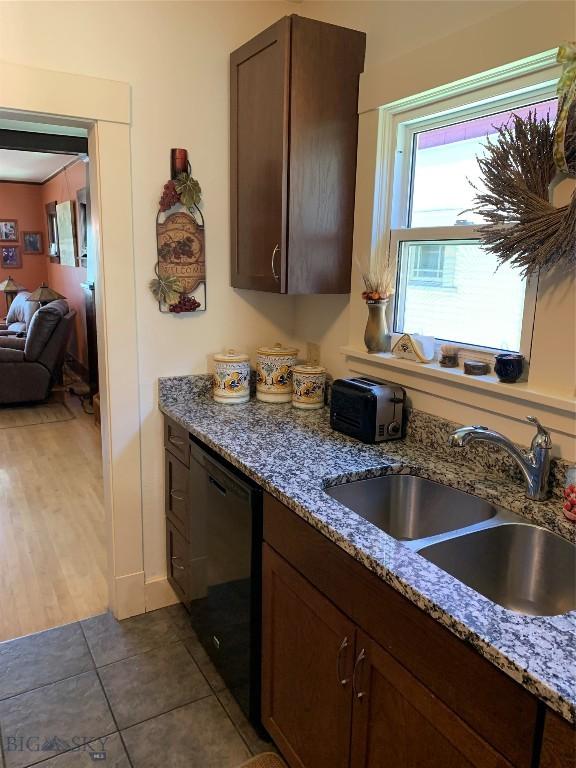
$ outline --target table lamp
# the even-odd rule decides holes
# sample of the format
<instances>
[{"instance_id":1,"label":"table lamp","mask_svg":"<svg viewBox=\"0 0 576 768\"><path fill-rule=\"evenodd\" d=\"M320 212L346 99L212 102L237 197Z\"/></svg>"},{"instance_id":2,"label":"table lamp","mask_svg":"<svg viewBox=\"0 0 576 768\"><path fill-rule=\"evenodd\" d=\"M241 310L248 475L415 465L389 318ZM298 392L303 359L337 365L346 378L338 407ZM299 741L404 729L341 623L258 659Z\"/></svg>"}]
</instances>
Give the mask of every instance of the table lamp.
<instances>
[{"instance_id":1,"label":"table lamp","mask_svg":"<svg viewBox=\"0 0 576 768\"><path fill-rule=\"evenodd\" d=\"M65 299L66 297L49 287L46 283L43 283L27 297L27 301L34 301L39 302L41 306L43 306L57 299Z\"/></svg>"},{"instance_id":2,"label":"table lamp","mask_svg":"<svg viewBox=\"0 0 576 768\"><path fill-rule=\"evenodd\" d=\"M21 285L15 282L11 276L8 276L8 278L0 283L0 291L4 293L6 297L6 307L8 312L15 297L19 291L25 290L24 286Z\"/></svg>"}]
</instances>

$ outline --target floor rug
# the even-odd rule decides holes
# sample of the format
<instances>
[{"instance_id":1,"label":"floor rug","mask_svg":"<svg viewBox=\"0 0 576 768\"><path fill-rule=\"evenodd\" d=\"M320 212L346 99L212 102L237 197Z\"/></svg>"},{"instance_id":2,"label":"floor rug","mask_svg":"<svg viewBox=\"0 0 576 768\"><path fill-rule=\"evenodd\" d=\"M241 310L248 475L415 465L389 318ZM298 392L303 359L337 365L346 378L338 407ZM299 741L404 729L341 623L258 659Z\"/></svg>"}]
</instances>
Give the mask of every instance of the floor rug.
<instances>
[{"instance_id":1,"label":"floor rug","mask_svg":"<svg viewBox=\"0 0 576 768\"><path fill-rule=\"evenodd\" d=\"M13 407L0 407L0 429L29 426L67 421L71 420L75 418L74 414L70 411L66 404L57 402L51 402L33 406Z\"/></svg>"}]
</instances>

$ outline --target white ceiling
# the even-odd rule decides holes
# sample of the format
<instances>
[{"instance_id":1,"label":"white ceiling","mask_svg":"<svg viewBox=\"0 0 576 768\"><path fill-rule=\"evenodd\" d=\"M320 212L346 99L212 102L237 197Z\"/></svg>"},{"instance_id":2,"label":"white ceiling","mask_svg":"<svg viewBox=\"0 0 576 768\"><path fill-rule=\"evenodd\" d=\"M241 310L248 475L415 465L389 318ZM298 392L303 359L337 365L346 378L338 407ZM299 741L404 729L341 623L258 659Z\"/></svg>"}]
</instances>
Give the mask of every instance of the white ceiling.
<instances>
[{"instance_id":1,"label":"white ceiling","mask_svg":"<svg viewBox=\"0 0 576 768\"><path fill-rule=\"evenodd\" d=\"M0 181L43 182L76 159L78 155L57 154L6 149L0 149Z\"/></svg>"}]
</instances>

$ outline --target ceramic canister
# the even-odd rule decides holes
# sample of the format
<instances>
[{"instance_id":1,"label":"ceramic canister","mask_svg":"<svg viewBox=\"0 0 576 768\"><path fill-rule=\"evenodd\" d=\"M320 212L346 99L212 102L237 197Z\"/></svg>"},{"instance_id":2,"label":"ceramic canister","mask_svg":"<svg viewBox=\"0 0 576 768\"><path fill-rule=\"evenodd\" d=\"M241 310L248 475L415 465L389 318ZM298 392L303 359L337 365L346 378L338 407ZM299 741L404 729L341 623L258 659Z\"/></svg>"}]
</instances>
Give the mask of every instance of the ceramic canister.
<instances>
[{"instance_id":1,"label":"ceramic canister","mask_svg":"<svg viewBox=\"0 0 576 768\"><path fill-rule=\"evenodd\" d=\"M304 409L315 409L322 408L324 404L324 399L326 376L326 371L322 366L302 364L303 365L296 365L293 370L293 386L292 403L294 407Z\"/></svg>"},{"instance_id":2,"label":"ceramic canister","mask_svg":"<svg viewBox=\"0 0 576 768\"><path fill-rule=\"evenodd\" d=\"M234 350L229 350L224 353L218 353L214 355L215 369L213 379L213 397L216 402L233 404L247 402L250 397L250 371L249 356L243 353L239 353Z\"/></svg>"},{"instance_id":3,"label":"ceramic canister","mask_svg":"<svg viewBox=\"0 0 576 768\"><path fill-rule=\"evenodd\" d=\"M293 370L298 352L296 348L284 348L279 343L272 347L262 347L257 350L257 399L262 401L275 403L290 402L292 398L293 380Z\"/></svg>"}]
</instances>

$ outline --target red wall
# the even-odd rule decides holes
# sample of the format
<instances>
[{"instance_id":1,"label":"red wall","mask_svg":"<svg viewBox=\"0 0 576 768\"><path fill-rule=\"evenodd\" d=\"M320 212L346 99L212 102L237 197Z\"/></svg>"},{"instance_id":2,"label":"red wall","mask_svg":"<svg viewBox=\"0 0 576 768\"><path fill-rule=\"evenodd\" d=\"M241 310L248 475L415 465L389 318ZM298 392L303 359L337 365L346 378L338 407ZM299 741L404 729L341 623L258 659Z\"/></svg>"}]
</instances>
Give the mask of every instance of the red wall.
<instances>
[{"instance_id":1,"label":"red wall","mask_svg":"<svg viewBox=\"0 0 576 768\"><path fill-rule=\"evenodd\" d=\"M22 269L3 269L0 265L0 281L5 280L10 274L15 281L21 284L30 291L34 290L44 281L48 279L46 250L43 255L23 253L23 231L42 231L44 239L44 248L47 248L45 216L43 212L42 193L42 186L37 185L0 182L0 219L14 219L18 220L19 236L19 242L13 245L19 245L22 263ZM3 317L6 312L5 296L0 293L0 313ZM1 243L0 245L12 245L12 243Z\"/></svg>"},{"instance_id":2,"label":"red wall","mask_svg":"<svg viewBox=\"0 0 576 768\"><path fill-rule=\"evenodd\" d=\"M80 284L86 282L87 276L86 269L82 267L73 267L47 262L47 281L50 287L65 296L71 308L76 309L76 337L71 340L70 351L82 364L87 365L84 295ZM41 186L41 206L43 210L46 204L52 202L60 203L69 200L76 202L76 192L87 185L87 175L88 165L80 160L62 171L52 179ZM45 238L47 236L47 225L44 221Z\"/></svg>"},{"instance_id":3,"label":"red wall","mask_svg":"<svg viewBox=\"0 0 576 768\"><path fill-rule=\"evenodd\" d=\"M27 289L34 290L43 282L66 297L70 307L76 310L76 332L72 337L68 349L80 363L87 365L87 359L84 297L81 285L87 278L86 269L82 267L70 267L50 262L48 255L48 237L45 205L50 202L60 203L69 200L76 202L76 192L87 185L87 164L80 160L62 171L49 181L41 185L0 182L0 219L18 219L20 239L19 245L23 264L22 268L5 270L0 267L0 282L10 275ZM24 255L22 251L22 231L41 231L43 235L44 255ZM0 314L4 317L6 309L5 297L0 294Z\"/></svg>"}]
</instances>

